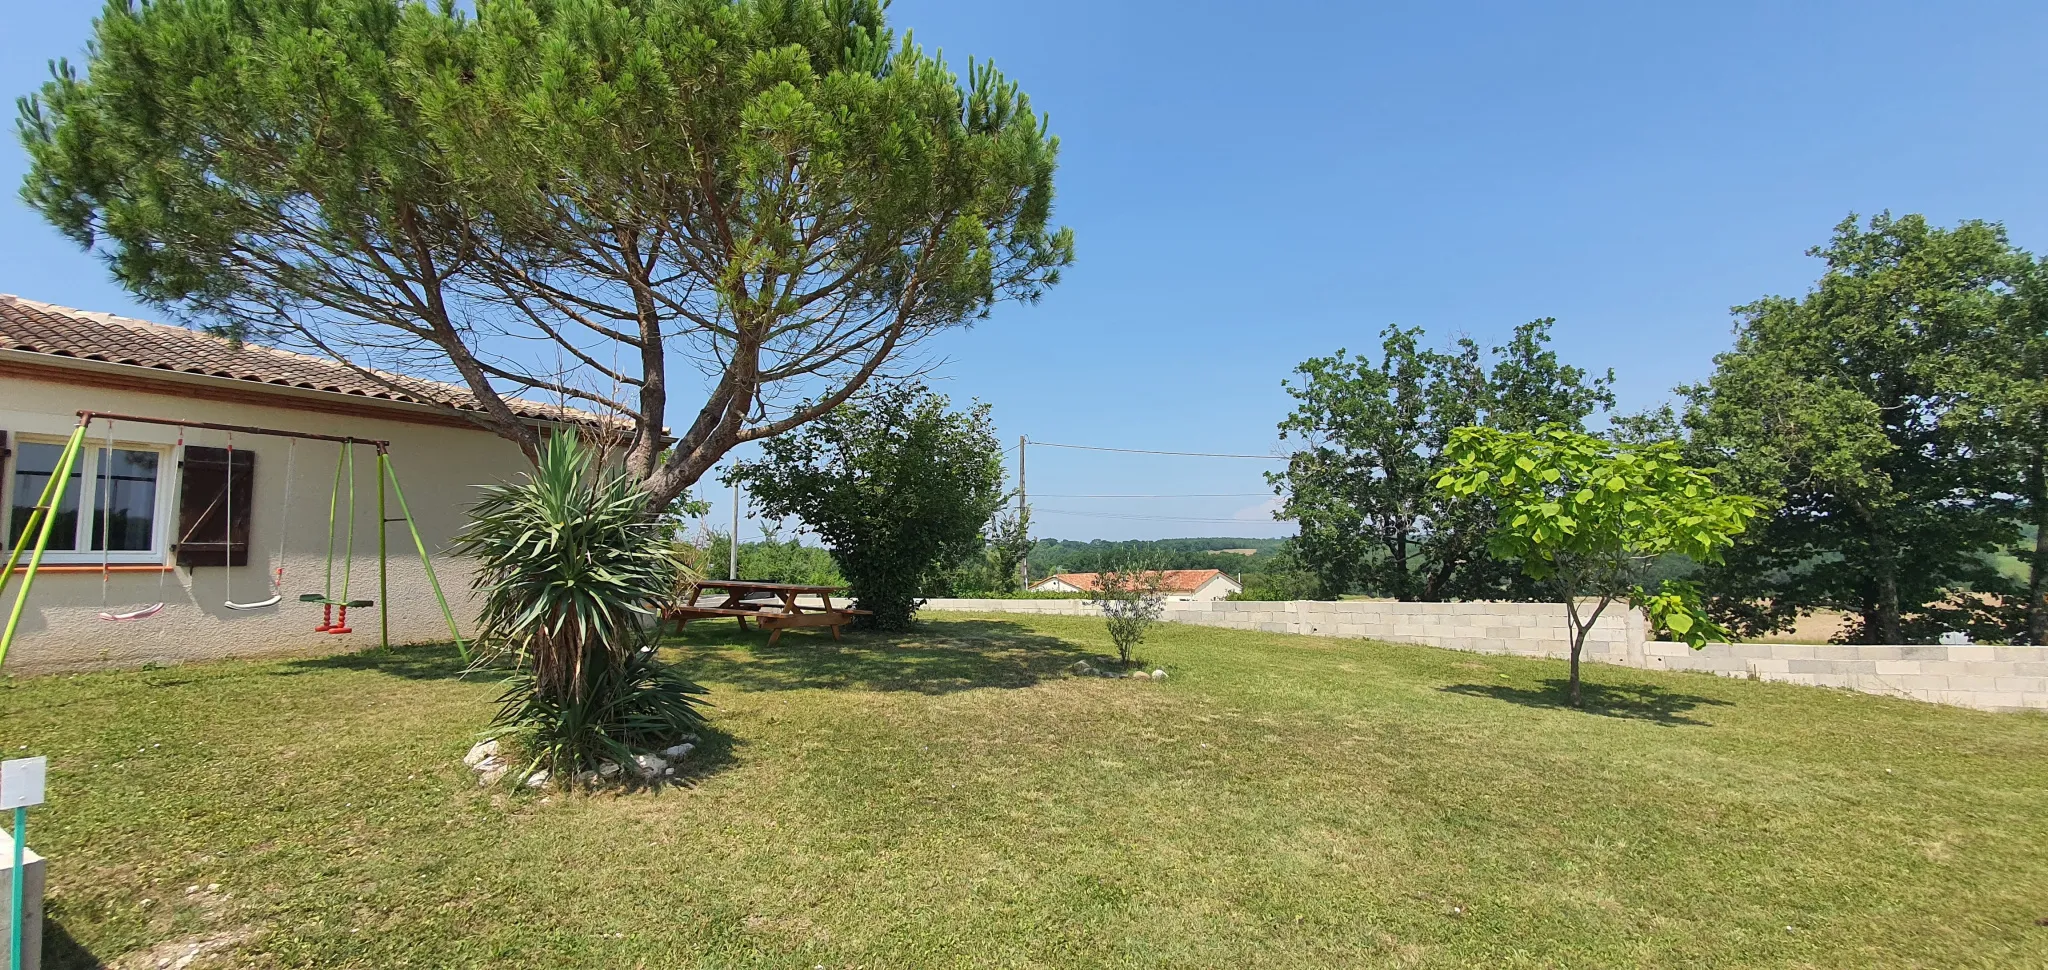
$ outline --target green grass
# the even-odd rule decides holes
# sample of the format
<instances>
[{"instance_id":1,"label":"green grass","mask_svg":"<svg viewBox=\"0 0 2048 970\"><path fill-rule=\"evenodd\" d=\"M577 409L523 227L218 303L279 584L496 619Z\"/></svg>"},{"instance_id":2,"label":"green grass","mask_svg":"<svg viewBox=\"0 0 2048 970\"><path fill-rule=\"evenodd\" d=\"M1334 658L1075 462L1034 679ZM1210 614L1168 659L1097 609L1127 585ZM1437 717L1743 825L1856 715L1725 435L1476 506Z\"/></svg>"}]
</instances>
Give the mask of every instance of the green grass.
<instances>
[{"instance_id":1,"label":"green grass","mask_svg":"<svg viewBox=\"0 0 2048 970\"><path fill-rule=\"evenodd\" d=\"M1165 683L1070 678L1061 668L1109 649L1096 620L1011 616L936 620L907 638L790 636L772 652L723 624L700 624L674 653L712 687L718 727L686 787L622 796L527 796L477 788L458 760L490 715L491 684L459 677L450 651L426 648L330 659L243 662L7 683L0 693L6 747L51 756L51 801L32 821L33 842L51 855L54 966L225 937L237 950L215 965L354 967L2048 967L2048 790L2048 717L1988 714L1818 689L1591 666L1592 710L1558 707L1562 664L1325 639L1163 625L1143 653L1173 674Z\"/></svg>"}]
</instances>

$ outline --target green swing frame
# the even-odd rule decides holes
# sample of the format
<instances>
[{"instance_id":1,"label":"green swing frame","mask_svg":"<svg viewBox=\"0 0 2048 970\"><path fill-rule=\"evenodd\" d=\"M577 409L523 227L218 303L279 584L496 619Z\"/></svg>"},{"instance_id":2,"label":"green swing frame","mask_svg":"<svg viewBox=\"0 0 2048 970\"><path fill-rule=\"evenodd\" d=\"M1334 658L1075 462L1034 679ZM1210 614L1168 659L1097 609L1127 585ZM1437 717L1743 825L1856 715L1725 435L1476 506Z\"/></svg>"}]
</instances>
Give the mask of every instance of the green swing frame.
<instances>
[{"instance_id":1,"label":"green swing frame","mask_svg":"<svg viewBox=\"0 0 2048 970\"><path fill-rule=\"evenodd\" d=\"M61 503L94 419L335 442L340 445L335 488L330 501L327 593L301 595L300 601L344 606L373 605L371 600L332 599L333 549L341 479L346 469L350 512L344 568L344 592L351 578L355 519L354 451L357 446L374 447L377 467L378 564L380 648L389 649L388 531L391 523L404 522L459 655L466 661L471 658L404 496L389 454L389 441L257 427L80 410L79 419L0 574L0 597L11 582L25 553L29 560L4 627L0 629L0 667L4 663L15 637L54 527L55 510ZM400 517L389 517L387 509L387 483L389 495L396 499Z\"/></svg>"}]
</instances>

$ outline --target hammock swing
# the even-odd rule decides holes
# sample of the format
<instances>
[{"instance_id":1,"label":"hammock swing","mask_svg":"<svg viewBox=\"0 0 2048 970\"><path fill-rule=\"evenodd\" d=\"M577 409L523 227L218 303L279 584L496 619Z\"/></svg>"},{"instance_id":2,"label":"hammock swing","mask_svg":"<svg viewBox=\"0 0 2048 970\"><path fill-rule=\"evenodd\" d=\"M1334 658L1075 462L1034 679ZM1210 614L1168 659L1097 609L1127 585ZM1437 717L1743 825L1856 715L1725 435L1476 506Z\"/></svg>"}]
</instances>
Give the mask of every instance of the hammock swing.
<instances>
[{"instance_id":1,"label":"hammock swing","mask_svg":"<svg viewBox=\"0 0 2048 970\"><path fill-rule=\"evenodd\" d=\"M235 603L232 593L232 568L224 571L224 608L238 611L249 611L274 607L282 601L282 584L284 569L285 544L290 522L289 506L293 480L293 465L295 457L295 440L288 444L287 470L284 488L283 510L280 521L279 550L273 573L271 588L272 595L264 600L246 603ZM224 491L227 506L225 530L231 532L233 525L233 483L234 451L233 434L229 431L227 439L226 481ZM226 534L224 543L231 558L232 535Z\"/></svg>"},{"instance_id":2,"label":"hammock swing","mask_svg":"<svg viewBox=\"0 0 2048 970\"><path fill-rule=\"evenodd\" d=\"M124 611L111 610L108 605L111 568L111 554L110 527L112 516L113 487L110 472L106 465L112 463L114 450L114 422L108 421L102 463L98 478L99 490L105 492L103 500L96 496L95 505L100 527L99 543L102 554L102 572L101 611L96 615L100 621L123 622L151 618L161 613L167 607L164 593L165 571L159 570L159 599L155 604ZM182 428L179 441L182 446Z\"/></svg>"},{"instance_id":3,"label":"hammock swing","mask_svg":"<svg viewBox=\"0 0 2048 970\"><path fill-rule=\"evenodd\" d=\"M347 610L351 607L366 608L376 605L372 599L349 599L352 570L356 509L355 477L353 461L354 450L351 442L340 445L330 503L325 587L323 592L302 594L299 598L302 602L322 604L323 610L322 621L313 631L337 635L353 633L348 624ZM334 594L334 560L337 518L344 479L347 483L347 524L343 562L341 595L338 599ZM335 614L335 607L339 607L339 618Z\"/></svg>"}]
</instances>

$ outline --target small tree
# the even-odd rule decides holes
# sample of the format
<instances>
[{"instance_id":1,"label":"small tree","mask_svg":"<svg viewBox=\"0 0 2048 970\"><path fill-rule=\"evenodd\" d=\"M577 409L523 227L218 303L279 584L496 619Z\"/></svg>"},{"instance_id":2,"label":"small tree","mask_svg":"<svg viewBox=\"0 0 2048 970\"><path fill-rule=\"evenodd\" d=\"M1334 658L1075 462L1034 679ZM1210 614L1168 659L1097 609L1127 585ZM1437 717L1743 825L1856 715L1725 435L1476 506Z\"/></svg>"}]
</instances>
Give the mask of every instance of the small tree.
<instances>
[{"instance_id":1,"label":"small tree","mask_svg":"<svg viewBox=\"0 0 2048 970\"><path fill-rule=\"evenodd\" d=\"M1658 628L1697 647L1727 635L1700 611L1697 597L1685 584L1667 581L1656 594L1642 588L1644 570L1660 556L1677 552L1700 562L1715 562L1757 513L1755 501L1745 496L1720 494L1708 473L1684 464L1674 441L1631 446L1556 427L1529 433L1468 426L1453 433L1446 455L1450 464L1436 476L1436 486L1460 497L1482 496L1493 500L1500 516L1488 544L1493 555L1519 560L1530 578L1549 583L1564 602L1570 626L1570 703L1580 705L1580 660L1585 639L1602 612L1617 599L1645 609ZM1589 611L1580 600L1594 601Z\"/></svg>"},{"instance_id":2,"label":"small tree","mask_svg":"<svg viewBox=\"0 0 2048 970\"><path fill-rule=\"evenodd\" d=\"M1162 574L1160 570L1137 568L1127 565L1098 574L1098 583L1088 602L1101 608L1110 636L1117 650L1120 663L1127 667L1133 662L1133 650L1143 642L1151 626L1163 614Z\"/></svg>"},{"instance_id":3,"label":"small tree","mask_svg":"<svg viewBox=\"0 0 2048 970\"><path fill-rule=\"evenodd\" d=\"M738 464L727 478L746 482L760 511L771 518L795 517L826 541L859 606L873 613L863 624L883 629L905 629L919 604L919 592L935 566L981 538L981 530L1004 500L1002 454L985 403L963 412L950 411L948 399L916 384L882 387L830 412L803 433L764 441L762 461Z\"/></svg>"}]
</instances>

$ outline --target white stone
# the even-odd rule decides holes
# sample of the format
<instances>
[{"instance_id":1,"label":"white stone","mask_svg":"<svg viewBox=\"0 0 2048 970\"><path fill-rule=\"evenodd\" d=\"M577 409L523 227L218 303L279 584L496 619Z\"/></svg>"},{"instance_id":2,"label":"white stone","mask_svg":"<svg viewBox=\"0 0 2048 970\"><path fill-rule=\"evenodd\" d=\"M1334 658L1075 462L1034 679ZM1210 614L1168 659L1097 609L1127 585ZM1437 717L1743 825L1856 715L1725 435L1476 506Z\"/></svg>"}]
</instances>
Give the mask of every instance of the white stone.
<instances>
[{"instance_id":1,"label":"white stone","mask_svg":"<svg viewBox=\"0 0 2048 970\"><path fill-rule=\"evenodd\" d=\"M659 775L668 768L667 762L659 756L650 754L635 755L635 761L642 777L653 777Z\"/></svg>"},{"instance_id":2,"label":"white stone","mask_svg":"<svg viewBox=\"0 0 2048 970\"><path fill-rule=\"evenodd\" d=\"M495 738L475 744L468 752L463 759L464 765L475 768L488 759L495 757L499 750L499 743Z\"/></svg>"},{"instance_id":3,"label":"white stone","mask_svg":"<svg viewBox=\"0 0 2048 970\"><path fill-rule=\"evenodd\" d=\"M603 778L610 778L616 776L621 771L621 767L615 763L607 762L600 765L598 771L598 775Z\"/></svg>"},{"instance_id":4,"label":"white stone","mask_svg":"<svg viewBox=\"0 0 2048 970\"><path fill-rule=\"evenodd\" d=\"M662 757L672 760L680 759L690 754L696 745L689 743L682 743L662 750L660 753Z\"/></svg>"},{"instance_id":5,"label":"white stone","mask_svg":"<svg viewBox=\"0 0 2048 970\"><path fill-rule=\"evenodd\" d=\"M1150 674L1152 680L1163 680L1167 678L1167 673L1162 669L1156 669Z\"/></svg>"},{"instance_id":6,"label":"white stone","mask_svg":"<svg viewBox=\"0 0 2048 970\"><path fill-rule=\"evenodd\" d=\"M549 772L545 770L538 770L527 777L524 783L526 787L538 789L545 786L550 776Z\"/></svg>"}]
</instances>

